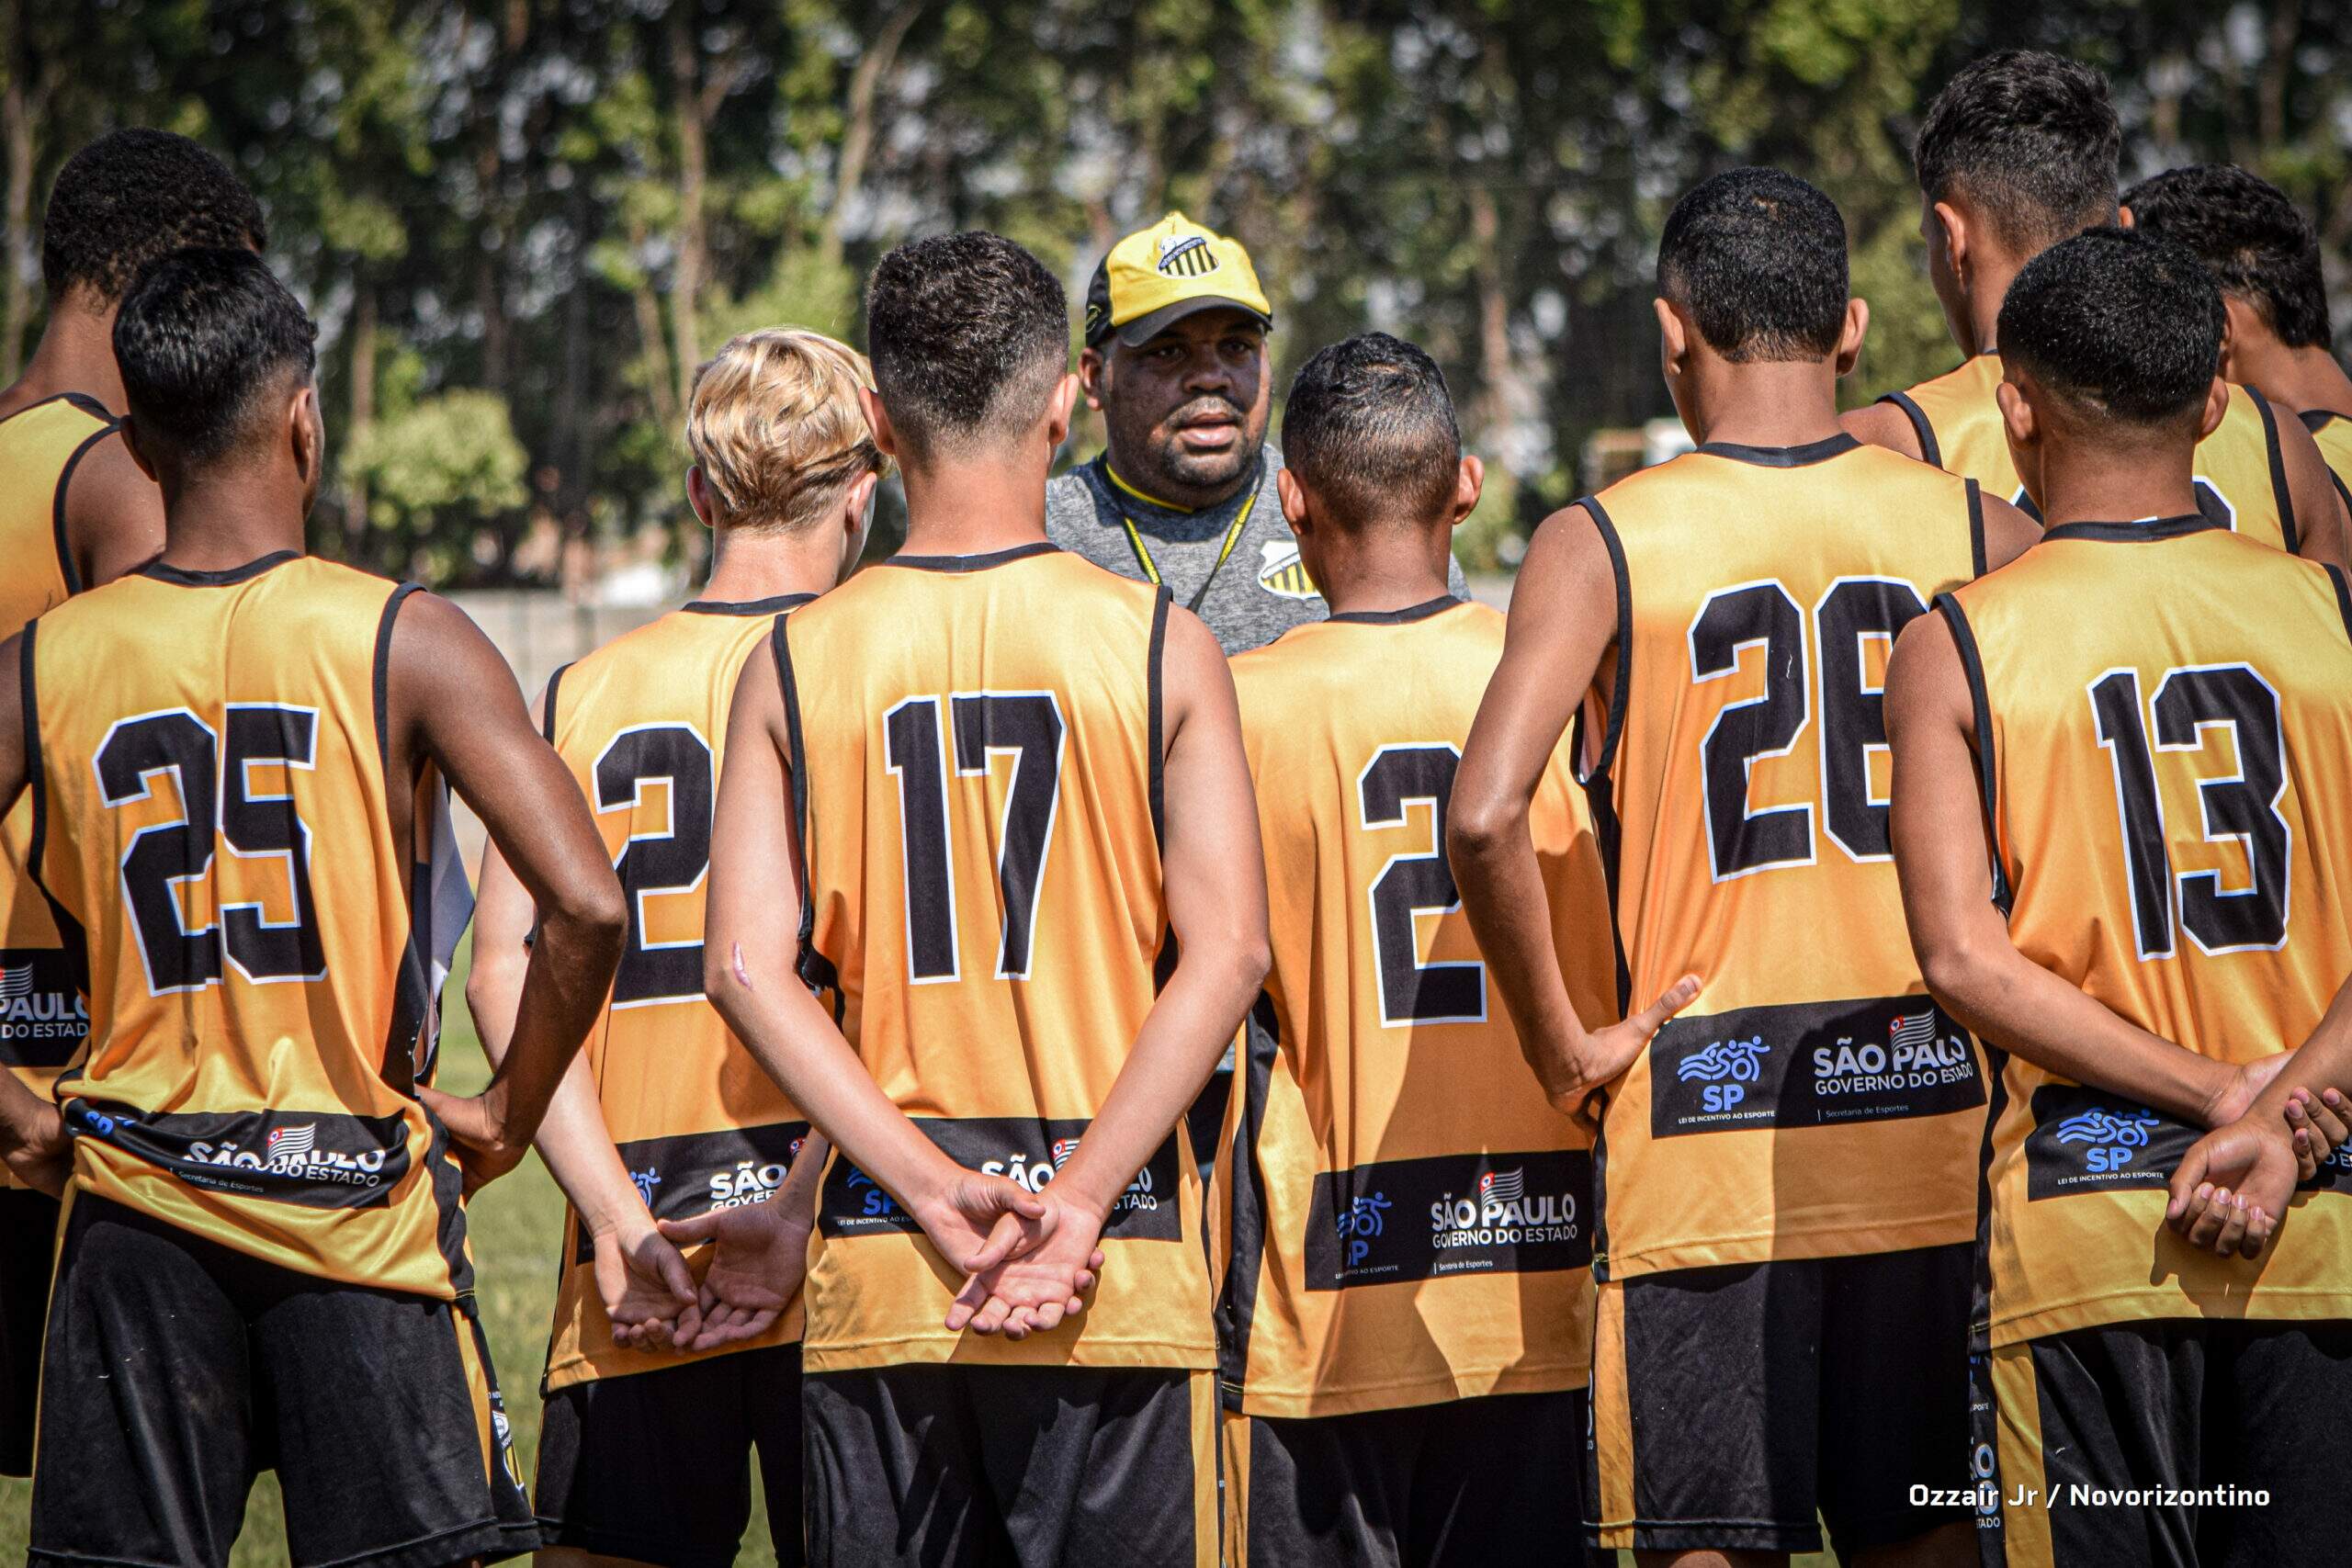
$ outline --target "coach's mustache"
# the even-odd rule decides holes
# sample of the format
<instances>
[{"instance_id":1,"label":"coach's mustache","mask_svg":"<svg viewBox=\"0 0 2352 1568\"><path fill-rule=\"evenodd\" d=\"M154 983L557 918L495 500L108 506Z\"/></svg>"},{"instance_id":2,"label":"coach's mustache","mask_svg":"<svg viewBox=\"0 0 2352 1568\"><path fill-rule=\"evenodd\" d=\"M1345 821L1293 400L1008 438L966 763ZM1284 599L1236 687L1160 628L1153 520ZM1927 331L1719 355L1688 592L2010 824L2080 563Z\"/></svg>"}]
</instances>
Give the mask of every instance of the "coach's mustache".
<instances>
[{"instance_id":1,"label":"coach's mustache","mask_svg":"<svg viewBox=\"0 0 2352 1568\"><path fill-rule=\"evenodd\" d=\"M1164 423L1170 430L1181 430L1198 424L1216 423L1246 423L1248 410L1232 399L1217 394L1207 394L1187 402L1168 417Z\"/></svg>"}]
</instances>

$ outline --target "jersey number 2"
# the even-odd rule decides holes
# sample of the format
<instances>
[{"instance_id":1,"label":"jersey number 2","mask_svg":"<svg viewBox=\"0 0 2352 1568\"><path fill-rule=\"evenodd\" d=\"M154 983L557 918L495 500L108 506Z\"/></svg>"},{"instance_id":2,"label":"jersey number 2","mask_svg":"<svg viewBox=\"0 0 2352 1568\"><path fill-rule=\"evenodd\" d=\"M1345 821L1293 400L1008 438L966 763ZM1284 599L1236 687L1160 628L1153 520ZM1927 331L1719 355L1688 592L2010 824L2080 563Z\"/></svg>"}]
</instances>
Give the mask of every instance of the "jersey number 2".
<instances>
[{"instance_id":1,"label":"jersey number 2","mask_svg":"<svg viewBox=\"0 0 2352 1568\"><path fill-rule=\"evenodd\" d=\"M688 892L702 885L709 865L715 773L711 747L694 728L675 723L632 728L616 735L597 760L594 775L599 814L639 806L648 783L667 786L667 830L631 834L614 865L628 903L628 940L614 977L613 1006L619 1008L700 998L703 994L703 942L651 943L646 935L645 901L649 896Z\"/></svg>"},{"instance_id":2,"label":"jersey number 2","mask_svg":"<svg viewBox=\"0 0 2352 1568\"><path fill-rule=\"evenodd\" d=\"M1363 826L1366 829L1404 827L1413 804L1430 807L1430 848L1427 852L1392 855L1370 885L1369 895L1383 1026L1483 1021L1486 1015L1485 965L1476 961L1420 964L1415 933L1418 915L1458 910L1460 896L1443 851L1446 817L1460 752L1451 745L1424 744L1385 747L1365 767L1358 779Z\"/></svg>"},{"instance_id":3,"label":"jersey number 2","mask_svg":"<svg viewBox=\"0 0 2352 1568\"><path fill-rule=\"evenodd\" d=\"M1012 772L998 834L997 878L1002 910L1002 931L995 977L1027 979L1033 949L1038 895L1057 816L1065 727L1057 700L1051 692L956 694L948 697L957 776L986 776L996 754L1010 756ZM915 983L951 981L960 977L954 873L949 843L948 798L940 732L940 697L909 696L889 710L884 719L887 768L898 780L901 818L910 976Z\"/></svg>"}]
</instances>

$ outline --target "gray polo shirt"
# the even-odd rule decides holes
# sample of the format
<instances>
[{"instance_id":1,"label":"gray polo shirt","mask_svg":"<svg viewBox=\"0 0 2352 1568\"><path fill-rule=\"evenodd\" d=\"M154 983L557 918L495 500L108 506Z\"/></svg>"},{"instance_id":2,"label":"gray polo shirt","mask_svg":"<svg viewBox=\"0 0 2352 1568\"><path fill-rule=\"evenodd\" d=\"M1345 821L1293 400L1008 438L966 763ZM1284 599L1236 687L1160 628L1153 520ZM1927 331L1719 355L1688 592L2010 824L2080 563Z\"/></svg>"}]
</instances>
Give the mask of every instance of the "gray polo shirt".
<instances>
[{"instance_id":1,"label":"gray polo shirt","mask_svg":"<svg viewBox=\"0 0 2352 1568\"><path fill-rule=\"evenodd\" d=\"M1141 580L1147 576L1123 519L1132 523L1161 579L1179 604L1190 604L1205 581L1210 585L1198 611L1228 655L1261 646L1297 625L1327 619L1329 608L1301 569L1296 544L1283 516L1272 474L1283 459L1273 442L1263 446L1257 483L1216 506L1193 513L1159 506L1119 487L1109 477L1103 455L1051 479L1047 485L1046 530L1052 542L1122 576ZM1221 569L1216 566L1227 535L1245 504L1250 514ZM1467 597L1467 585L1456 563L1449 570L1455 594Z\"/></svg>"}]
</instances>

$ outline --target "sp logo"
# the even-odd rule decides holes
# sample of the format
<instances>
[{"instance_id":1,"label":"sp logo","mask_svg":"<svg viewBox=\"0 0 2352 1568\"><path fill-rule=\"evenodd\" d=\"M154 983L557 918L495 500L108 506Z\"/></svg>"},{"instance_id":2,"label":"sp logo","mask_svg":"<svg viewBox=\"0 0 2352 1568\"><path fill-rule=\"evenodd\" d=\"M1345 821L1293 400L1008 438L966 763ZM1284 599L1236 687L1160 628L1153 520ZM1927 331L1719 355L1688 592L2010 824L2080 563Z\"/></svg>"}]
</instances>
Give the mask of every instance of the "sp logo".
<instances>
[{"instance_id":1,"label":"sp logo","mask_svg":"<svg viewBox=\"0 0 2352 1568\"><path fill-rule=\"evenodd\" d=\"M2121 1113L2097 1108L2070 1116L2060 1123L2057 1133L2058 1143L2085 1145L2085 1168L2097 1174L2119 1171L2131 1164L2136 1152L2148 1146L2151 1131L2158 1122L2154 1113L2138 1108Z\"/></svg>"},{"instance_id":2,"label":"sp logo","mask_svg":"<svg viewBox=\"0 0 2352 1568\"><path fill-rule=\"evenodd\" d=\"M1748 1039L1714 1042L1684 1058L1677 1067L1678 1081L1702 1083L1702 1106L1710 1112L1734 1110L1747 1099L1747 1086L1758 1082L1761 1076L1761 1058L1771 1051L1759 1035Z\"/></svg>"}]
</instances>

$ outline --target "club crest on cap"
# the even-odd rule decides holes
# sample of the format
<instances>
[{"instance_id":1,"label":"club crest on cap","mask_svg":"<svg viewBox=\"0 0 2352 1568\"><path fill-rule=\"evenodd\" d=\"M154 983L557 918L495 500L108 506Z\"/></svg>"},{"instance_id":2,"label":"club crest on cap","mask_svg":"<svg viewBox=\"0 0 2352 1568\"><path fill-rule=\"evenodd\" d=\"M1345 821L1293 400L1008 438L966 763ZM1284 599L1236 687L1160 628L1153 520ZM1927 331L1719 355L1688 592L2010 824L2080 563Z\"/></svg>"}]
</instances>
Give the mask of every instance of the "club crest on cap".
<instances>
[{"instance_id":1,"label":"club crest on cap","mask_svg":"<svg viewBox=\"0 0 2352 1568\"><path fill-rule=\"evenodd\" d=\"M1159 240L1155 270L1166 276L1201 276L1216 270L1220 264L1206 236L1198 234L1163 236Z\"/></svg>"}]
</instances>

